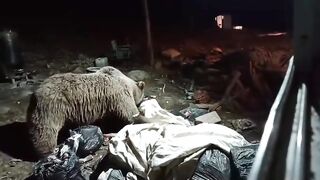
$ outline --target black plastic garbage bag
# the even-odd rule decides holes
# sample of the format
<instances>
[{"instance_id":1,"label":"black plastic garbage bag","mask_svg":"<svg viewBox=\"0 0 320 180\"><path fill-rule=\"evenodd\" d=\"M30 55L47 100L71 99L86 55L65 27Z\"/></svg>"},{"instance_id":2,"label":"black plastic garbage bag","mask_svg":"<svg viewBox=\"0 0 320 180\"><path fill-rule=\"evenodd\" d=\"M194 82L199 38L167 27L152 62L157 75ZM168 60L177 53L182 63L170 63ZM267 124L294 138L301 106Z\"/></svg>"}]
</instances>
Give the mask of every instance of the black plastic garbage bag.
<instances>
[{"instance_id":1,"label":"black plastic garbage bag","mask_svg":"<svg viewBox=\"0 0 320 180\"><path fill-rule=\"evenodd\" d=\"M87 125L89 126L84 126L74 130L75 131L71 131L70 134L72 136L76 134L80 134L81 136L79 140L79 145L77 151L76 151L78 156L81 157L85 157L90 154L92 154L98 150L102 145L104 140L102 131L101 130L99 127L91 125Z\"/></svg>"},{"instance_id":2,"label":"black plastic garbage bag","mask_svg":"<svg viewBox=\"0 0 320 180\"><path fill-rule=\"evenodd\" d=\"M231 150L231 158L235 167L235 169L240 177L240 179L246 179L249 174L253 164L259 144L254 144L252 145L240 147L233 147Z\"/></svg>"},{"instance_id":3,"label":"black plastic garbage bag","mask_svg":"<svg viewBox=\"0 0 320 180\"><path fill-rule=\"evenodd\" d=\"M99 127L90 125L88 126L84 126L74 130L75 131L70 131L70 137L62 144L57 147L52 154L36 163L34 167L34 171L32 179L43 180L80 180L84 179L81 173L80 165L78 156L84 157L97 151L101 146L103 142L103 135Z\"/></svg>"},{"instance_id":4,"label":"black plastic garbage bag","mask_svg":"<svg viewBox=\"0 0 320 180\"><path fill-rule=\"evenodd\" d=\"M222 152L218 149L211 148L206 150L200 158L198 164L194 173L192 177L190 178L193 180L230 180L231 178L231 170L230 161L228 157Z\"/></svg>"},{"instance_id":5,"label":"black plastic garbage bag","mask_svg":"<svg viewBox=\"0 0 320 180\"><path fill-rule=\"evenodd\" d=\"M82 175L81 174L79 160L75 153L72 151L68 151L63 154L61 158L57 158L57 156L55 155L51 155L44 159L38 162L34 167L34 171L33 178L31 179L44 180L82 180L84 179Z\"/></svg>"}]
</instances>

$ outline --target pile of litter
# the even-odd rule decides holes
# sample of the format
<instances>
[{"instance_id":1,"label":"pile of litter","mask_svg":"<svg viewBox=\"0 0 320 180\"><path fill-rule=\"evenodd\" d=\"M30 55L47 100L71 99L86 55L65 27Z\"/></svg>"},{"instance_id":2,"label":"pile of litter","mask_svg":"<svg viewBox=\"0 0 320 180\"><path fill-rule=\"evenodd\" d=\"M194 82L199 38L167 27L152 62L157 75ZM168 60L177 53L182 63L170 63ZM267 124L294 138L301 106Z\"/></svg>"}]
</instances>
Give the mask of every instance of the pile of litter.
<instances>
[{"instance_id":1,"label":"pile of litter","mask_svg":"<svg viewBox=\"0 0 320 180\"><path fill-rule=\"evenodd\" d=\"M190 179L199 180L216 179L220 180L233 179L245 179L247 176L252 166L258 144L251 144L241 135L237 132L225 126L217 124L204 122L193 126L189 121L181 116L175 115L161 108L155 99L151 99L143 102L140 106L140 111L148 118L155 122L142 124L130 124L121 129L109 142L107 155L101 160L99 165L92 174L88 177L81 174L81 166L79 159L93 153L101 147L103 140L103 135L100 129L94 126L87 126L79 128L71 132L71 137L58 147L54 153L36 164L33 176L40 180L53 179L97 179L101 180L126 179L148 179L152 180L163 179ZM193 108L182 110L182 114L188 112L192 112ZM201 116L205 112L200 112L195 116Z\"/></svg>"},{"instance_id":2,"label":"pile of litter","mask_svg":"<svg viewBox=\"0 0 320 180\"><path fill-rule=\"evenodd\" d=\"M225 177L232 177L232 179L241 179L240 175L245 176L250 169L255 155L255 151L251 151L251 146L258 146L249 143L239 134L235 131L222 125L204 123L194 126L187 127L182 125L172 124L165 124L149 123L138 125L129 125L123 128L110 142L108 156L109 168L111 163L116 166L111 166L114 170L118 167L125 171L126 170L136 175L136 179L187 179L191 177L195 179L211 179L210 176L217 177L217 179L231 179L229 178L219 178L220 174L224 174ZM105 169L102 173L99 179L110 180L104 176L110 169ZM217 170L206 172L211 168L215 168ZM207 153L211 153L210 158L207 158Z\"/></svg>"}]
</instances>

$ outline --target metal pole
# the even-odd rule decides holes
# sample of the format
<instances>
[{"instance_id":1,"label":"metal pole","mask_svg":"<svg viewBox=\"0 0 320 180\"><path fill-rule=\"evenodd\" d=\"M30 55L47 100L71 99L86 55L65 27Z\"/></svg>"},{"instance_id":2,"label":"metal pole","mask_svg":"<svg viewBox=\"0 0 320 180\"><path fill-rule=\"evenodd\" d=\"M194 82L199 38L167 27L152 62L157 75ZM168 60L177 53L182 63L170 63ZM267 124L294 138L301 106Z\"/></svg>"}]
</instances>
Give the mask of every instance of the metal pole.
<instances>
[{"instance_id":1,"label":"metal pole","mask_svg":"<svg viewBox=\"0 0 320 180\"><path fill-rule=\"evenodd\" d=\"M155 63L154 61L154 57L153 48L151 32L150 23L149 12L148 8L148 4L147 0L143 0L145 15L146 28L147 34L147 47L149 55L150 61L150 65L153 67Z\"/></svg>"},{"instance_id":2,"label":"metal pole","mask_svg":"<svg viewBox=\"0 0 320 180\"><path fill-rule=\"evenodd\" d=\"M295 63L296 63L298 75L302 78L308 78L311 72L314 65L313 59L315 58L315 54L319 56L319 43L317 38L319 37L317 29L319 25L319 19L317 15L319 14L318 10L320 9L318 0L303 0L305 1L298 0L294 0L294 40L293 38L294 45Z\"/></svg>"}]
</instances>

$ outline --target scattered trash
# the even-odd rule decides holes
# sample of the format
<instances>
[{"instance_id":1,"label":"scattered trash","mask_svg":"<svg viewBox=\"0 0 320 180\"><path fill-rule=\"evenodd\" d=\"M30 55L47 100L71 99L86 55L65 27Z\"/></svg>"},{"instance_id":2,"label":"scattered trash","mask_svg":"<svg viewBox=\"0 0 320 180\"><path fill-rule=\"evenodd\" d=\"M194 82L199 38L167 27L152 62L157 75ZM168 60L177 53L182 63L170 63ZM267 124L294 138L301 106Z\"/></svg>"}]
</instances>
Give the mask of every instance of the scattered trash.
<instances>
[{"instance_id":1,"label":"scattered trash","mask_svg":"<svg viewBox=\"0 0 320 180\"><path fill-rule=\"evenodd\" d=\"M17 69L13 71L12 71L8 78L10 78L12 86L12 90L14 88L22 88L28 85L32 85L36 83L35 79L34 81L32 75L35 72L25 72L24 69Z\"/></svg>"},{"instance_id":2,"label":"scattered trash","mask_svg":"<svg viewBox=\"0 0 320 180\"><path fill-rule=\"evenodd\" d=\"M216 111L212 111L212 112L202 115L196 118L195 118L197 123L217 123L221 121L221 119L217 113Z\"/></svg>"},{"instance_id":3,"label":"scattered trash","mask_svg":"<svg viewBox=\"0 0 320 180\"><path fill-rule=\"evenodd\" d=\"M139 70L133 70L129 72L128 71L127 76L136 81L143 81L147 80L151 78L149 73L145 72L147 71Z\"/></svg>"},{"instance_id":4,"label":"scattered trash","mask_svg":"<svg viewBox=\"0 0 320 180\"><path fill-rule=\"evenodd\" d=\"M248 119L236 119L238 120L234 120L231 122L233 127L236 131L241 132L243 131L252 129L256 127L257 126L256 123L255 123L252 121Z\"/></svg>"},{"instance_id":5,"label":"scattered trash","mask_svg":"<svg viewBox=\"0 0 320 180\"><path fill-rule=\"evenodd\" d=\"M176 87L184 91L186 100L193 100L194 98L194 86L195 80L192 80L189 88L185 88L178 85L175 85ZM169 82L172 84L175 84L174 80L173 80Z\"/></svg>"},{"instance_id":6,"label":"scattered trash","mask_svg":"<svg viewBox=\"0 0 320 180\"><path fill-rule=\"evenodd\" d=\"M108 66L109 62L108 64L108 58L106 57L102 57L95 59L95 62L94 63L96 67L103 67Z\"/></svg>"},{"instance_id":7,"label":"scattered trash","mask_svg":"<svg viewBox=\"0 0 320 180\"><path fill-rule=\"evenodd\" d=\"M162 52L161 54L165 57L170 59L172 60L180 56L181 54L182 53L177 50L172 48L168 49L167 49L163 51Z\"/></svg>"},{"instance_id":8,"label":"scattered trash","mask_svg":"<svg viewBox=\"0 0 320 180\"><path fill-rule=\"evenodd\" d=\"M179 112L186 118L192 121L195 121L196 118L205 114L208 113L208 110L202 109L195 107L189 106L189 107L184 109L180 111Z\"/></svg>"},{"instance_id":9,"label":"scattered trash","mask_svg":"<svg viewBox=\"0 0 320 180\"><path fill-rule=\"evenodd\" d=\"M199 160L195 171L192 177L190 178L193 180L230 180L231 178L231 167L229 158L222 152L216 148L215 148L211 146L211 148L208 148L201 156Z\"/></svg>"},{"instance_id":10,"label":"scattered trash","mask_svg":"<svg viewBox=\"0 0 320 180\"><path fill-rule=\"evenodd\" d=\"M193 100L194 98L194 92L192 91L185 90L186 100Z\"/></svg>"}]
</instances>

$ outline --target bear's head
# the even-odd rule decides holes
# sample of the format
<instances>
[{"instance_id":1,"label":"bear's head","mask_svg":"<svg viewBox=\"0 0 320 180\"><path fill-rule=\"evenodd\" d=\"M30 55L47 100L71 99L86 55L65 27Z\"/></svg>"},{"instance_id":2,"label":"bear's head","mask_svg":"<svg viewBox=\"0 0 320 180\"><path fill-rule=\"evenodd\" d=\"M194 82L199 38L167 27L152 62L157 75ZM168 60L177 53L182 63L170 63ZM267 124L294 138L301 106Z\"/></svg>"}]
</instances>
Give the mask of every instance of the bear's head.
<instances>
[{"instance_id":1,"label":"bear's head","mask_svg":"<svg viewBox=\"0 0 320 180\"><path fill-rule=\"evenodd\" d=\"M118 69L111 66L105 66L98 70L96 73L104 74L114 77L119 78L122 80L131 87L133 87L133 97L136 104L136 105L140 104L144 97L144 91L145 83L142 81L137 82L132 79L128 77L124 74Z\"/></svg>"},{"instance_id":2,"label":"bear's head","mask_svg":"<svg viewBox=\"0 0 320 180\"><path fill-rule=\"evenodd\" d=\"M145 82L141 81L137 82L136 83L136 88L134 88L133 94L136 105L140 104L144 98L144 94Z\"/></svg>"}]
</instances>

